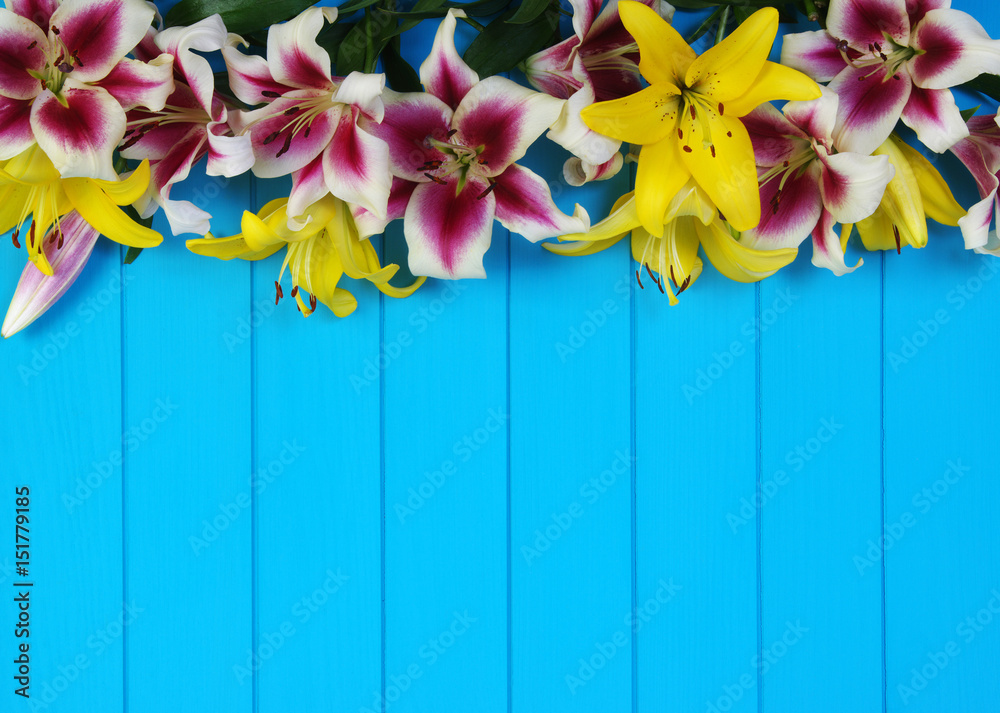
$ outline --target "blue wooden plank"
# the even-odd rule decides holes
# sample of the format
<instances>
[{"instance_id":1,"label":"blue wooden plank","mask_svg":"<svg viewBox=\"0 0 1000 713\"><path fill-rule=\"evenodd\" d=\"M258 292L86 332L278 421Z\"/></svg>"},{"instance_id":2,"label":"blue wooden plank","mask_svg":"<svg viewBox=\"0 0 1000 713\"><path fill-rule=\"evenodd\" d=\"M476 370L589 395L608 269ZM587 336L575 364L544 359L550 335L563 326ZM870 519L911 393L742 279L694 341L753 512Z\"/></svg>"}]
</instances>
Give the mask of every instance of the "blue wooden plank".
<instances>
[{"instance_id":1,"label":"blue wooden plank","mask_svg":"<svg viewBox=\"0 0 1000 713\"><path fill-rule=\"evenodd\" d=\"M885 463L886 498L884 540L875 531L857 554L877 567L884 563L886 582L887 697L890 711L982 710L1000 695L1000 630L995 621L1000 608L996 571L1000 565L995 526L1000 514L1000 485L996 478L996 456L988 417L1000 388L1000 377L991 368L979 369L978 364L988 364L998 346L989 326L1000 317L1000 260L965 252L955 230L933 230L928 248L886 257L885 366L886 400L885 428L886 440Z\"/></svg>"},{"instance_id":2,"label":"blue wooden plank","mask_svg":"<svg viewBox=\"0 0 1000 713\"><path fill-rule=\"evenodd\" d=\"M250 492L250 359L248 350L231 350L228 338L248 316L251 301L249 265L198 257L186 250L182 237L167 237L159 249L142 254L126 271L129 281L124 317L126 420L149 432L146 442L126 459L126 598L136 600L146 610L130 629L126 642L126 708L133 713L187 708L246 712L251 702L251 677L244 672L256 663L251 647L251 519L242 504ZM221 234L238 231L239 217L250 199L249 179L206 179L202 173L189 179L180 195L212 210L214 229Z\"/></svg>"},{"instance_id":3,"label":"blue wooden plank","mask_svg":"<svg viewBox=\"0 0 1000 713\"><path fill-rule=\"evenodd\" d=\"M880 568L860 572L853 560L859 542L877 530L881 521L881 408L880 330L881 256L868 254L864 265L841 279L810 264L811 245L806 241L795 264L762 283L760 320L762 471L760 489L731 494L734 535L751 539L760 526L763 659L760 667L763 710L879 710L882 705L882 584ZM850 686L822 683L851 680Z\"/></svg>"},{"instance_id":4,"label":"blue wooden plank","mask_svg":"<svg viewBox=\"0 0 1000 713\"><path fill-rule=\"evenodd\" d=\"M631 378L628 370L631 342L628 273L631 260L625 243L599 255L575 258L554 255L514 234L511 271L511 530L512 702L514 711L631 710L632 693L632 634L629 619L632 598L631 515ZM562 163L568 155L553 145L538 143L522 163L545 177L561 209L572 214L575 200L588 207L595 221L606 215L617 194L628 192L628 171L601 185L571 191L562 179Z\"/></svg>"},{"instance_id":5,"label":"blue wooden plank","mask_svg":"<svg viewBox=\"0 0 1000 713\"><path fill-rule=\"evenodd\" d=\"M5 630L5 709L13 711L35 710L74 711L122 708L123 622L131 621L135 605L122 606L122 454L131 444L122 437L120 323L122 283L120 246L101 239L84 273L59 303L26 330L4 341L0 350L4 406L0 420L5 465L0 471L5 541L0 560L0 589L3 593ZM28 551L27 576L17 574L15 529L16 489L28 487ZM26 255L6 247L1 294L13 295ZM28 622L18 633L21 601L26 593ZM22 665L28 666L27 680L17 680ZM30 701L14 692L23 688ZM24 655L28 662L15 663Z\"/></svg>"},{"instance_id":6,"label":"blue wooden plank","mask_svg":"<svg viewBox=\"0 0 1000 713\"><path fill-rule=\"evenodd\" d=\"M254 265L254 302L253 337L239 348L254 351L254 479L256 566L257 646L274 653L259 667L259 710L308 710L318 705L336 711L380 710L373 702L381 687L380 424L380 381L365 360L378 353L381 322L379 294L370 284L345 279L342 285L359 298L357 312L341 320L322 306L306 320L289 297L274 305L275 286L285 251ZM285 182L258 182L259 203L288 194ZM314 376L298 383L299 364Z\"/></svg>"},{"instance_id":7,"label":"blue wooden plank","mask_svg":"<svg viewBox=\"0 0 1000 713\"><path fill-rule=\"evenodd\" d=\"M374 363L383 355L385 480L385 700L393 712L462 708L472 699L482 711L506 711L507 685L507 368L506 231L497 228L485 264L490 280L465 282L433 281L405 301L385 300L383 348L369 356Z\"/></svg>"},{"instance_id":8,"label":"blue wooden plank","mask_svg":"<svg viewBox=\"0 0 1000 713\"><path fill-rule=\"evenodd\" d=\"M727 281L707 263L703 274L675 307L670 307L665 296L652 289L633 290L637 313L635 368L636 392L637 568L637 693L639 710L756 710L757 632L756 543L752 533L734 535L728 518L736 493L754 493L757 469L754 328L755 324L755 287Z\"/></svg>"}]
</instances>

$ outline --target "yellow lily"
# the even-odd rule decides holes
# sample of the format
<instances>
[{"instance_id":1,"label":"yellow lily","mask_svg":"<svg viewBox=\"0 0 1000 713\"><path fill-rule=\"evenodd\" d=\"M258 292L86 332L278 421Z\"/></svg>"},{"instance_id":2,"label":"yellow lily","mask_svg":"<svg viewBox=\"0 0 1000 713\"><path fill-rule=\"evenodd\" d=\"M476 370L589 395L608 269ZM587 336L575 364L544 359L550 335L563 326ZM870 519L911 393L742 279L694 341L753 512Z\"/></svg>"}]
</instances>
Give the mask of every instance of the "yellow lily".
<instances>
[{"instance_id":1,"label":"yellow lily","mask_svg":"<svg viewBox=\"0 0 1000 713\"><path fill-rule=\"evenodd\" d=\"M865 248L870 251L895 249L898 254L903 246L924 247L928 242L927 217L945 225L957 226L959 219L965 216L967 211L958 204L944 179L934 166L920 153L893 133L872 155L886 155L891 165L895 167L895 176L888 184L878 208L870 217L858 222L856 226ZM846 246L854 225L845 224L842 229L841 245Z\"/></svg>"},{"instance_id":2,"label":"yellow lily","mask_svg":"<svg viewBox=\"0 0 1000 713\"><path fill-rule=\"evenodd\" d=\"M650 8L632 0L619 2L620 17L640 49L639 71L651 86L627 97L591 105L582 111L582 118L590 128L609 137L642 146L636 178L636 209L643 227L654 236L662 235L667 207L673 197L692 177L737 231L749 230L759 224L761 213L753 149L747 131L740 118L764 102L780 99L809 100L822 96L818 84L799 71L766 60L778 30L778 12L773 7L759 9L722 42L698 56L675 29Z\"/></svg>"},{"instance_id":3,"label":"yellow lily","mask_svg":"<svg viewBox=\"0 0 1000 713\"><path fill-rule=\"evenodd\" d=\"M711 263L727 278L741 282L755 282L769 276L795 259L798 248L763 250L751 248L739 241L739 237L723 219L706 193L692 178L673 196L664 211L664 223L656 235L647 230L639 217L635 193L629 193L617 200L609 217L594 226L588 232L563 236L559 241L573 241L565 244L544 244L545 248L557 254L576 256L592 254L611 247L631 231L631 248L634 259L640 264L635 276L642 288L641 271L643 267L662 293L667 294L672 306L678 303L677 296L691 285L702 272L703 263L698 254L699 244Z\"/></svg>"},{"instance_id":4,"label":"yellow lily","mask_svg":"<svg viewBox=\"0 0 1000 713\"><path fill-rule=\"evenodd\" d=\"M150 180L149 162L144 160L132 174L123 180L113 181L91 178L62 178L50 158L35 144L13 158L0 163L0 232L14 231L12 237L15 246L20 247L19 238L25 222L32 217L26 241L30 261L46 276L53 276L53 267L43 248L43 239L51 228L56 250L63 246L61 219L75 209L83 220L100 233L124 245L144 248L158 245L162 240L161 234L132 220L119 207L132 204L144 195Z\"/></svg>"},{"instance_id":5,"label":"yellow lily","mask_svg":"<svg viewBox=\"0 0 1000 713\"><path fill-rule=\"evenodd\" d=\"M287 198L269 201L257 215L245 210L241 223L242 232L234 236L217 238L209 234L204 238L188 240L186 244L193 253L223 259L260 260L288 248L276 283L276 303L283 295L280 283L286 267L292 276L292 293L303 316L309 316L316 308L318 299L339 317L346 317L357 308L357 300L350 292L337 286L341 276L371 281L383 294L398 298L408 297L427 279L422 276L408 287L400 288L390 285L389 280L398 272L398 265L392 264L382 267L373 245L367 240L360 239L351 211L343 201L329 194L310 206L299 220L306 221L301 229L293 231L288 228ZM303 298L303 292L308 293L308 305Z\"/></svg>"}]
</instances>

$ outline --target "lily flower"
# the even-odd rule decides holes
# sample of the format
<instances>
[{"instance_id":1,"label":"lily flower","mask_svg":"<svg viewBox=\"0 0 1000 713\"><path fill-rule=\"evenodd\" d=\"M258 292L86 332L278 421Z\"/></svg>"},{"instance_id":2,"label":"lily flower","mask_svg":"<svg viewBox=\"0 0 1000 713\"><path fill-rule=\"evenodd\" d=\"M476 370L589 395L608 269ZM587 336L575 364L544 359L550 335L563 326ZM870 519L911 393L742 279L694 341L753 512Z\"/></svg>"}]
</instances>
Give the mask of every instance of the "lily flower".
<instances>
[{"instance_id":1,"label":"lily flower","mask_svg":"<svg viewBox=\"0 0 1000 713\"><path fill-rule=\"evenodd\" d=\"M981 253L1000 256L1000 240L995 229L990 230L994 214L998 209L997 194L1000 182L1000 128L995 117L975 116L968 121L969 137L958 142L950 149L966 166L976 182L981 200L970 208L967 215L957 221L963 235L966 248Z\"/></svg>"},{"instance_id":2,"label":"lily flower","mask_svg":"<svg viewBox=\"0 0 1000 713\"><path fill-rule=\"evenodd\" d=\"M329 194L308 207L304 228L291 231L288 226L288 199L277 199L266 204L258 214L244 212L241 224L242 232L234 236L218 238L211 236L187 241L187 246L193 253L228 260L236 258L252 261L261 260L286 247L286 254L276 283L276 305L283 295L281 281L287 267L291 275L292 283L291 293L303 315L309 317L320 301L339 317L350 315L357 307L357 300L349 291L337 286L342 276L370 281L382 292L390 297L402 298L411 295L426 279L421 277L408 287L400 288L388 284L399 268L394 264L381 266L376 252L370 241L360 238L348 205Z\"/></svg>"},{"instance_id":3,"label":"lily flower","mask_svg":"<svg viewBox=\"0 0 1000 713\"><path fill-rule=\"evenodd\" d=\"M221 50L226 43L227 30L219 15L213 15L189 27L175 27L159 32L151 30L135 52L143 59L164 54L173 58L174 90L160 111L137 108L128 113L125 141L121 148L122 156L132 159L149 158L152 172L148 192L137 206L142 217L149 217L161 206L174 234L190 232L202 235L210 231L211 214L187 201L170 199L171 187L187 178L193 165L207 155L206 175L232 177L245 173L253 164L254 158L249 135L234 137L228 123L228 107L215 91L213 71L207 59L195 52L211 52Z\"/></svg>"},{"instance_id":4,"label":"lily flower","mask_svg":"<svg viewBox=\"0 0 1000 713\"><path fill-rule=\"evenodd\" d=\"M13 11L0 7L0 162L12 159L38 143L61 175L66 178L87 177L111 181L118 179L112 163L112 154L126 130L126 110L139 106L159 110L173 89L170 55L156 57L149 63L124 57L142 40L155 14L152 5L138 0L65 0L45 2L15 2Z\"/></svg>"},{"instance_id":5,"label":"lily flower","mask_svg":"<svg viewBox=\"0 0 1000 713\"><path fill-rule=\"evenodd\" d=\"M966 212L955 200L944 178L925 157L893 133L873 154L887 156L896 173L887 186L879 206L871 216L856 223L859 234L866 249L870 251L895 249L898 254L905 245L920 248L926 246L928 238L926 218L931 218L944 225L957 226ZM854 226L845 223L842 228L841 245L845 245Z\"/></svg>"},{"instance_id":6,"label":"lily flower","mask_svg":"<svg viewBox=\"0 0 1000 713\"><path fill-rule=\"evenodd\" d=\"M381 122L384 110L381 95L385 82L384 76L353 72L345 78L331 76L331 59L316 39L325 22L334 23L338 9L330 7L311 7L286 23L274 25L268 30L267 58L243 54L235 46L247 43L239 36L231 33L222 51L228 68L231 89L239 99L252 107L264 103L263 107L247 113L238 112L232 123L236 130L250 133L255 160L252 170L257 177L270 178L291 174L293 183L287 212L294 223L304 215L308 207L328 193L360 206L380 217L385 217L391 179L388 167L388 147L359 125L360 119Z\"/></svg>"},{"instance_id":7,"label":"lily flower","mask_svg":"<svg viewBox=\"0 0 1000 713\"><path fill-rule=\"evenodd\" d=\"M751 139L740 119L760 104L777 99L806 100L820 97L820 88L812 80L796 70L766 60L778 28L778 11L769 7L757 11L724 40L699 57L668 22L642 3L624 0L618 4L621 19L638 44L640 55L639 71L651 86L621 99L594 104L584 109L581 116L590 128L612 138L641 145L635 188L636 208L643 227L654 236L662 235L667 209L676 193L692 178L738 232L751 229L760 221L761 211Z\"/></svg>"},{"instance_id":8,"label":"lily flower","mask_svg":"<svg viewBox=\"0 0 1000 713\"><path fill-rule=\"evenodd\" d=\"M385 112L383 122L368 129L390 145L390 167L395 178L387 219L404 218L404 233L409 249L409 269L415 274L441 278L484 277L483 256L490 245L493 220L533 241L565 233L584 231L589 227L589 216L579 205L571 217L556 208L545 180L515 163L533 142L558 118L563 102L498 76L481 79L458 55L454 43L455 25L461 11L451 10L438 27L432 51L419 70L425 93L384 92ZM379 229L379 221L365 219L366 231Z\"/></svg>"},{"instance_id":9,"label":"lily flower","mask_svg":"<svg viewBox=\"0 0 1000 713\"><path fill-rule=\"evenodd\" d=\"M850 152L837 152L832 139L832 132L837 114L838 96L824 89L823 97L811 102L787 102L780 113L772 104L762 104L743 119L754 147L759 177L761 203L768 205L758 226L744 234L747 244L760 248L797 247L811 232L813 240L812 263L818 267L826 267L839 276L857 269L845 264L842 244L833 227L835 223L855 223L872 215L895 171L887 156L864 156Z\"/></svg>"},{"instance_id":10,"label":"lily flower","mask_svg":"<svg viewBox=\"0 0 1000 713\"><path fill-rule=\"evenodd\" d=\"M150 174L148 162L144 161L126 179L107 180L79 177L63 178L47 155L37 143L10 160L0 163L0 233L13 230L12 239L15 247L21 248L19 240L23 238L27 248L29 260L45 275L53 276L54 269L49 258L53 255L52 250L43 239L51 229L54 237L54 250L59 251L66 241L61 219L73 211L98 232L124 245L144 248L156 246L163 240L160 234L133 221L119 206L130 205L139 199L147 189ZM30 216L31 222L23 237L21 232Z\"/></svg>"},{"instance_id":11,"label":"lily flower","mask_svg":"<svg viewBox=\"0 0 1000 713\"><path fill-rule=\"evenodd\" d=\"M606 249L631 232L631 249L633 257L640 265L636 272L636 279L642 289L642 268L661 292L667 295L671 305L678 304L677 296L689 288L702 272L703 263L698 254L699 244L712 264L729 279L746 283L760 281L795 260L798 248L790 247L762 250L747 245L723 219L705 191L690 178L681 189L674 194L664 213L664 224L657 235L649 232L641 222L634 193L627 194L617 201L609 217L594 226L587 232L562 236L559 244L545 243L544 248L561 255L587 255Z\"/></svg>"},{"instance_id":12,"label":"lily flower","mask_svg":"<svg viewBox=\"0 0 1000 713\"><path fill-rule=\"evenodd\" d=\"M0 333L4 338L8 338L30 325L50 308L70 287L85 267L99 236L99 232L86 222L74 210L61 220L60 229L51 228L40 242L54 257L49 261L54 274L46 275L29 262L25 266L4 320Z\"/></svg>"},{"instance_id":13,"label":"lily flower","mask_svg":"<svg viewBox=\"0 0 1000 713\"><path fill-rule=\"evenodd\" d=\"M886 140L900 118L931 151L942 152L969 133L949 88L970 80L982 73L1000 73L1000 42L991 40L982 26L967 13L950 8L951 0L830 0L826 30L786 35L780 61L803 71L819 81L830 81L829 88L841 96L834 142L842 150L868 155Z\"/></svg>"},{"instance_id":14,"label":"lily flower","mask_svg":"<svg viewBox=\"0 0 1000 713\"><path fill-rule=\"evenodd\" d=\"M546 136L574 154L576 158L568 160L564 173L570 185L581 185L583 181L609 179L621 169L622 161L618 153L621 142L593 131L585 125L580 115L582 109L597 101L617 99L640 91L642 87L639 77L639 48L622 23L618 10L618 0L610 0L602 11L602 0L572 0L574 35L553 46L539 52L525 60L524 70L529 83L539 91L567 101L559 118ZM640 0L668 23L672 20L674 8L663 0Z\"/></svg>"}]
</instances>

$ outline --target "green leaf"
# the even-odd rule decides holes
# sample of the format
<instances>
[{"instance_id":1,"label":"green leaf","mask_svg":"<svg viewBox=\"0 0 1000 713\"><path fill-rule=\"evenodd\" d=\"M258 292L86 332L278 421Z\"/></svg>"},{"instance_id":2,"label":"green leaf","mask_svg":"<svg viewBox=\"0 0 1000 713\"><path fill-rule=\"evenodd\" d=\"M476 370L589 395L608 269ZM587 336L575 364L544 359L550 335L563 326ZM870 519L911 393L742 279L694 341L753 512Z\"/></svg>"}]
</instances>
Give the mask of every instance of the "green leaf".
<instances>
[{"instance_id":1,"label":"green leaf","mask_svg":"<svg viewBox=\"0 0 1000 713\"><path fill-rule=\"evenodd\" d=\"M960 112L962 117L963 121L967 122L974 116L981 106L982 105L976 105L978 106L968 109L964 110Z\"/></svg>"},{"instance_id":2,"label":"green leaf","mask_svg":"<svg viewBox=\"0 0 1000 713\"><path fill-rule=\"evenodd\" d=\"M521 4L513 15L508 21L511 24L525 24L534 20L542 14L549 5L549 0L522 0Z\"/></svg>"},{"instance_id":3,"label":"green leaf","mask_svg":"<svg viewBox=\"0 0 1000 713\"><path fill-rule=\"evenodd\" d=\"M345 76L349 72L342 71L336 64L339 49L348 35L356 25L358 23L344 23L338 22L331 24L325 24L317 38L317 42L331 57L334 61L336 72L338 75Z\"/></svg>"},{"instance_id":4,"label":"green leaf","mask_svg":"<svg viewBox=\"0 0 1000 713\"><path fill-rule=\"evenodd\" d=\"M723 7L719 7L709 15L685 40L689 45L694 43L708 32L712 26L718 19L724 9Z\"/></svg>"},{"instance_id":5,"label":"green leaf","mask_svg":"<svg viewBox=\"0 0 1000 713\"><path fill-rule=\"evenodd\" d=\"M414 68L399 55L398 42L390 42L383 51L381 56L388 85L397 92L419 92L423 90L418 74Z\"/></svg>"},{"instance_id":6,"label":"green leaf","mask_svg":"<svg viewBox=\"0 0 1000 713\"><path fill-rule=\"evenodd\" d=\"M337 51L336 64L338 74L345 76L353 71L364 72L366 50L368 42L370 17L366 16L354 25L340 44Z\"/></svg>"},{"instance_id":7,"label":"green leaf","mask_svg":"<svg viewBox=\"0 0 1000 713\"><path fill-rule=\"evenodd\" d=\"M125 257L123 261L126 265L132 264L136 260L143 250L143 248L131 246L129 246Z\"/></svg>"},{"instance_id":8,"label":"green leaf","mask_svg":"<svg viewBox=\"0 0 1000 713\"><path fill-rule=\"evenodd\" d=\"M1000 76L986 73L979 76L961 85L959 87L969 90L978 92L1000 102Z\"/></svg>"},{"instance_id":9,"label":"green leaf","mask_svg":"<svg viewBox=\"0 0 1000 713\"><path fill-rule=\"evenodd\" d=\"M375 4L380 0L352 0L338 7L338 17L343 17Z\"/></svg>"},{"instance_id":10,"label":"green leaf","mask_svg":"<svg viewBox=\"0 0 1000 713\"><path fill-rule=\"evenodd\" d=\"M314 4L311 0L183 0L169 10L164 18L166 26L188 26L217 13L221 16L227 28L231 32L243 35L268 27L272 24L290 19Z\"/></svg>"},{"instance_id":11,"label":"green leaf","mask_svg":"<svg viewBox=\"0 0 1000 713\"><path fill-rule=\"evenodd\" d=\"M528 24L510 24L509 20L517 10L509 10L489 23L483 32L475 38L463 56L466 63L482 77L490 76L511 70L527 57L544 48L552 37L558 25L559 13L550 9Z\"/></svg>"}]
</instances>

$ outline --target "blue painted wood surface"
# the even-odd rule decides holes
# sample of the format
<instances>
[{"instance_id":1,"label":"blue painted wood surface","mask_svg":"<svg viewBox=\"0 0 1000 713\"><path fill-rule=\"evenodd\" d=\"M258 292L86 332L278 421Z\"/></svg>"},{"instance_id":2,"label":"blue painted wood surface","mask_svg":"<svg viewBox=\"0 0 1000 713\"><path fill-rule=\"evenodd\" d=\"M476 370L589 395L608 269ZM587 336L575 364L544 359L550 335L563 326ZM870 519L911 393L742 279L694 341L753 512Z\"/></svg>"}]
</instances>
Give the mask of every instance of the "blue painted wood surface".
<instances>
[{"instance_id":1,"label":"blue painted wood surface","mask_svg":"<svg viewBox=\"0 0 1000 713\"><path fill-rule=\"evenodd\" d=\"M486 262L487 282L431 282L405 302L382 297L367 284L355 284L359 310L342 321L323 310L304 321L289 301L272 304L280 257L252 265L197 258L175 238L124 267L118 247L102 241L79 283L44 319L0 347L8 554L0 554L2 707L6 711L436 711L769 711L988 711L1000 695L1000 492L991 417L1000 404L1000 379L993 364L1000 307L999 261L963 251L957 230L934 229L927 249L866 257L857 273L839 279L808 265L808 244L795 265L757 286L728 283L710 268L673 309L656 290L638 290L626 244L585 259L556 257L498 227ZM14 488L31 490L31 703L14 697ZM236 230L241 209L281 194L287 184L240 179L223 184L201 176L184 189L192 199L212 203L218 233ZM628 184L628 175L577 192L559 184L562 153L539 145L525 162L551 181L563 210L579 200L598 219ZM953 158L935 158L965 205L974 195ZM1000 35L999 11L967 0L955 3ZM12 293L24 254L7 250L0 285ZM416 61L428 50L434 23L424 23L407 52ZM400 231L393 226L382 249L398 256Z\"/></svg>"}]
</instances>

